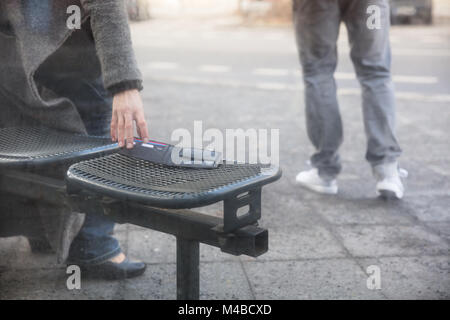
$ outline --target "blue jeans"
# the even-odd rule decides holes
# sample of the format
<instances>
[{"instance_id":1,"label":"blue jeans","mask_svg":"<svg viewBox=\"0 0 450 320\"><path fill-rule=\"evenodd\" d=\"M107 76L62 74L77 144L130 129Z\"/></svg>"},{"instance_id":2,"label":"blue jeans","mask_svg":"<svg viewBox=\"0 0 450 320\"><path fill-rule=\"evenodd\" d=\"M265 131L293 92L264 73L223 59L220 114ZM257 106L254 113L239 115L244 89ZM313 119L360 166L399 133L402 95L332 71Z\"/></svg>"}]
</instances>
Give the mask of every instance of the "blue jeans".
<instances>
[{"instance_id":1,"label":"blue jeans","mask_svg":"<svg viewBox=\"0 0 450 320\"><path fill-rule=\"evenodd\" d=\"M333 76L337 65L337 41L341 22L346 23L351 51L350 54L356 74L362 88L363 114L367 144L366 158L372 166L384 163L393 162L400 156L401 152L395 133L395 112L394 91L391 79L391 53L389 39L389 4L387 0L294 0L294 22L305 86L306 119L308 135L316 150L311 159L312 165L318 169L321 176L327 178L333 178L342 170L338 151L343 139L343 128L336 93L336 84ZM376 5L380 12L380 29L368 29L367 24L368 17L367 9L371 5Z\"/></svg>"},{"instance_id":2,"label":"blue jeans","mask_svg":"<svg viewBox=\"0 0 450 320\"><path fill-rule=\"evenodd\" d=\"M76 237L72 243L69 253L68 262L83 265L100 264L121 253L121 249L117 240L112 235L115 224L100 213L86 213L84 224Z\"/></svg>"},{"instance_id":3,"label":"blue jeans","mask_svg":"<svg viewBox=\"0 0 450 320\"><path fill-rule=\"evenodd\" d=\"M73 59L77 59L72 49L82 50L77 44L80 37L91 37L90 33L83 30L75 32L60 49L43 64L36 73L35 79L38 84L46 87L61 97L68 98L75 104L89 135L102 136L109 136L109 126L112 110L112 97L104 87L101 74L91 74L74 67ZM112 235L115 224L103 214L102 207L97 207L86 213L84 224L72 243L70 248L68 262L82 265L102 263L119 254L121 250L118 242Z\"/></svg>"},{"instance_id":4,"label":"blue jeans","mask_svg":"<svg viewBox=\"0 0 450 320\"><path fill-rule=\"evenodd\" d=\"M118 242L112 235L115 224L104 215L100 208L94 208L93 212L87 212L85 216L85 222L78 234L72 243L69 253L68 260L72 263L85 264L98 264L104 262L117 255L121 252ZM78 86L73 85L74 81L68 81L72 84L66 96L71 98L74 102L84 122L86 128L89 135L102 136L109 136L109 125L111 117L112 99L108 92L104 89L102 79L100 78L93 81L86 81L82 79L73 79L78 81ZM74 86L78 89L74 90Z\"/></svg>"}]
</instances>

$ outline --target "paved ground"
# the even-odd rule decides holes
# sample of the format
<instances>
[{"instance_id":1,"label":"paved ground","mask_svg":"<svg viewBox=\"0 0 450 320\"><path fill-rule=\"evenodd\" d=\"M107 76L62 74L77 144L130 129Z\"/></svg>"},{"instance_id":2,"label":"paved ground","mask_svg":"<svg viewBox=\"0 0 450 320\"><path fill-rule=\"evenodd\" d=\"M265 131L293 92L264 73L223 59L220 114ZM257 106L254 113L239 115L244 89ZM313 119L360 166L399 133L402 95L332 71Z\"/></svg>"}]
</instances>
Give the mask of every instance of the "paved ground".
<instances>
[{"instance_id":1,"label":"paved ground","mask_svg":"<svg viewBox=\"0 0 450 320\"><path fill-rule=\"evenodd\" d=\"M229 256L214 248L201 246L201 282L202 298L251 299L450 299L450 150L449 146L450 102L450 27L441 25L432 27L417 26L395 27L392 31L394 77L397 90L399 138L405 152L400 164L411 172L407 183L408 191L403 201L388 203L375 198L374 184L368 164L364 161L365 139L361 117L358 85L352 76L344 29L339 42L340 62L337 75L340 101L345 127L345 142L342 148L344 169L339 181L341 190L337 196L321 196L300 189L293 182L296 173L304 167L311 149L305 133L302 86L292 31L288 28L251 28L233 27L220 21L192 22L167 20L132 25L138 59L145 77L144 99L153 138L168 141L173 130L177 128L193 129L193 120L203 120L203 128L280 128L281 159L284 175L281 181L264 189L262 225L270 231L270 248L268 253L257 259ZM54 263L52 256L32 255L24 238L0 239L0 299L22 298L163 299L175 299L175 242L172 237L128 225L117 227L116 234L129 257L143 259L148 265L148 272L141 278L119 282L83 281L81 290L68 291L65 286L65 268ZM367 289L367 266L379 266L381 274L381 290ZM217 215L220 206L211 206L203 210Z\"/></svg>"}]
</instances>

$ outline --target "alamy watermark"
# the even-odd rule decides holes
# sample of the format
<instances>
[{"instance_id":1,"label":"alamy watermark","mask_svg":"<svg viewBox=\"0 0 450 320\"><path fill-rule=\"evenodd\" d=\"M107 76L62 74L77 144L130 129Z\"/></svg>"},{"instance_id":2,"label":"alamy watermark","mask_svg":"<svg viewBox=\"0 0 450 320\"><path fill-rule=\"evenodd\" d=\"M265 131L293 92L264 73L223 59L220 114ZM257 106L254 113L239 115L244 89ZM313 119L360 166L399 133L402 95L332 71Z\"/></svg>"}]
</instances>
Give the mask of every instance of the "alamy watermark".
<instances>
[{"instance_id":1,"label":"alamy watermark","mask_svg":"<svg viewBox=\"0 0 450 320\"><path fill-rule=\"evenodd\" d=\"M368 5L366 12L369 16L366 22L366 25L369 30L380 29L381 29L381 9L379 6L375 5L370 5L369 7Z\"/></svg>"},{"instance_id":2,"label":"alamy watermark","mask_svg":"<svg viewBox=\"0 0 450 320\"><path fill-rule=\"evenodd\" d=\"M77 29L81 29L81 10L79 6L75 5L71 5L67 8L66 12L69 16L66 21L66 25L69 30Z\"/></svg>"},{"instance_id":3,"label":"alamy watermark","mask_svg":"<svg viewBox=\"0 0 450 320\"><path fill-rule=\"evenodd\" d=\"M69 275L66 281L66 286L68 290L80 290L81 288L81 270L79 266L75 265L69 265L66 270L66 274L70 274Z\"/></svg>"},{"instance_id":4,"label":"alamy watermark","mask_svg":"<svg viewBox=\"0 0 450 320\"><path fill-rule=\"evenodd\" d=\"M257 129L253 128L247 129L225 129L225 132L215 128L209 128L204 130L202 121L194 121L193 132L185 128L179 128L173 131L171 136L171 140L176 146L181 148L188 153L193 149L202 150L209 152L213 151L221 153L226 163L232 163L236 162L241 163L258 164L266 164L279 165L279 129ZM173 163L180 163L186 155L180 155L175 148L171 155Z\"/></svg>"},{"instance_id":5,"label":"alamy watermark","mask_svg":"<svg viewBox=\"0 0 450 320\"><path fill-rule=\"evenodd\" d=\"M366 272L369 275L366 281L367 288L370 290L377 290L381 289L381 270L379 266L375 265L371 265L367 267Z\"/></svg>"}]
</instances>

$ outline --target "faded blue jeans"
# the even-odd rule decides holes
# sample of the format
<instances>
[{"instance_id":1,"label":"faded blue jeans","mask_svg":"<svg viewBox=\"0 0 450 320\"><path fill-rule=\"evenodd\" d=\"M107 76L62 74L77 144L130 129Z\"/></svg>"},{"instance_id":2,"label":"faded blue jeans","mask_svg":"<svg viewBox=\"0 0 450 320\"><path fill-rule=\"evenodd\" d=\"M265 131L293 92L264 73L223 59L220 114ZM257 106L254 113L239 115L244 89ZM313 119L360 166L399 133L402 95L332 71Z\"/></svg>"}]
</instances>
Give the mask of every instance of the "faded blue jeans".
<instances>
[{"instance_id":1,"label":"faded blue jeans","mask_svg":"<svg viewBox=\"0 0 450 320\"><path fill-rule=\"evenodd\" d=\"M115 224L101 212L96 212L95 208L90 212L86 212L84 224L78 234L73 241L70 248L68 260L72 263L87 265L88 264L98 264L106 261L119 254L121 250L117 240L112 236ZM74 101L83 120L86 128L89 135L102 136L109 136L109 132L112 106L112 98L104 88L102 78L94 80L87 81L83 79L75 79L66 81L67 85L73 84L67 88L71 91L64 95ZM78 83L75 90L73 85L75 81Z\"/></svg>"},{"instance_id":2,"label":"faded blue jeans","mask_svg":"<svg viewBox=\"0 0 450 320\"><path fill-rule=\"evenodd\" d=\"M334 74L337 64L337 41L341 22L344 22L348 31L348 38L350 46L350 54L356 74L362 89L363 114L367 144L366 158L372 166L395 161L402 154L395 133L395 123L396 119L393 83L391 79L391 53L389 37L390 15L388 0L294 0L294 24L305 86L305 94L307 133L316 150L311 159L312 166L318 168L320 177L333 178L341 171L339 148L343 140L343 128L336 93ZM370 15L366 9L371 5L375 5L379 8L380 18L380 29L368 29L367 22Z\"/></svg>"},{"instance_id":3,"label":"faded blue jeans","mask_svg":"<svg viewBox=\"0 0 450 320\"><path fill-rule=\"evenodd\" d=\"M75 31L64 45L47 60L36 72L35 79L38 84L46 87L61 97L68 98L75 104L89 135L102 136L109 136L109 127L112 111L112 96L104 87L101 73L94 74L88 69L96 69L100 70L100 66L95 67L91 65L86 66L86 70L81 69L75 59L83 59L84 54L88 54L88 50L95 50L91 48L79 48L80 38L91 37L90 29ZM92 208L91 212L86 213L83 226L71 245L68 262L82 265L102 263L119 254L121 250L118 242L112 235L115 224L105 216L100 208Z\"/></svg>"}]
</instances>

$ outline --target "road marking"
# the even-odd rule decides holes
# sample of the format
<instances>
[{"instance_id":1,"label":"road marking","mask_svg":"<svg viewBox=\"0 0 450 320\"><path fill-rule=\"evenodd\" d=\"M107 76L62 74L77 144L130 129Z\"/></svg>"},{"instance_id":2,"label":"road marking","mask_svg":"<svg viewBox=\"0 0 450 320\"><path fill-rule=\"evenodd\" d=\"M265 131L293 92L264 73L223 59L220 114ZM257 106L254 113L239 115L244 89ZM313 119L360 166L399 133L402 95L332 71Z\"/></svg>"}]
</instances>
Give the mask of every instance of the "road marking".
<instances>
[{"instance_id":1,"label":"road marking","mask_svg":"<svg viewBox=\"0 0 450 320\"><path fill-rule=\"evenodd\" d=\"M360 96L361 94L361 90L358 88L340 88L342 89L338 89L337 92L338 95L355 95Z\"/></svg>"},{"instance_id":2,"label":"road marking","mask_svg":"<svg viewBox=\"0 0 450 320\"><path fill-rule=\"evenodd\" d=\"M266 68L265 68L258 68L254 70L253 69L253 74L257 75L268 76L285 76L289 75L290 71L287 69Z\"/></svg>"},{"instance_id":3,"label":"road marking","mask_svg":"<svg viewBox=\"0 0 450 320\"><path fill-rule=\"evenodd\" d=\"M199 70L203 72L218 73L225 73L230 71L232 69L228 66L220 65L204 65L200 66Z\"/></svg>"},{"instance_id":4,"label":"road marking","mask_svg":"<svg viewBox=\"0 0 450 320\"><path fill-rule=\"evenodd\" d=\"M145 65L144 68L152 69L169 70L173 70L178 68L178 64L177 63L169 62L152 62Z\"/></svg>"},{"instance_id":5,"label":"road marking","mask_svg":"<svg viewBox=\"0 0 450 320\"><path fill-rule=\"evenodd\" d=\"M393 77L393 81L396 82L403 83L407 83L426 84L433 84L438 83L438 79L437 77L423 76L412 76L398 75L394 75Z\"/></svg>"},{"instance_id":6,"label":"road marking","mask_svg":"<svg viewBox=\"0 0 450 320\"><path fill-rule=\"evenodd\" d=\"M293 91L300 90L304 87L301 83L294 85L290 85L279 83L267 82L253 83L243 82L232 80L220 79L222 80L214 79L203 78L188 76L164 76L146 75L145 79L156 81L164 81L177 83L190 84L194 84L210 86L222 86L234 88L245 88L265 90L272 91Z\"/></svg>"},{"instance_id":7,"label":"road marking","mask_svg":"<svg viewBox=\"0 0 450 320\"><path fill-rule=\"evenodd\" d=\"M438 94L434 95L434 98L433 98L435 102L450 102L450 95L444 94Z\"/></svg>"},{"instance_id":8,"label":"road marking","mask_svg":"<svg viewBox=\"0 0 450 320\"><path fill-rule=\"evenodd\" d=\"M264 90L276 90L278 91L282 90L282 91L294 89L296 88L290 88L292 87L286 84L285 84L273 82L260 82L262 83L257 83L255 86L256 88Z\"/></svg>"},{"instance_id":9,"label":"road marking","mask_svg":"<svg viewBox=\"0 0 450 320\"><path fill-rule=\"evenodd\" d=\"M353 73L344 73L336 72L334 75L335 79L340 80L355 80L356 78L355 74Z\"/></svg>"},{"instance_id":10,"label":"road marking","mask_svg":"<svg viewBox=\"0 0 450 320\"><path fill-rule=\"evenodd\" d=\"M450 95L446 94L435 94L427 95L419 93L413 92L408 92L396 91L395 95L397 99L408 100L420 101L427 102L439 102L446 103L450 102Z\"/></svg>"},{"instance_id":11,"label":"road marking","mask_svg":"<svg viewBox=\"0 0 450 320\"><path fill-rule=\"evenodd\" d=\"M185 84L200 85L211 86L215 85L233 88L255 88L255 86L250 84L243 83L231 80L217 80L205 78L201 78L189 76L162 76L164 77L150 75L150 76L145 77L154 81L164 81Z\"/></svg>"},{"instance_id":12,"label":"road marking","mask_svg":"<svg viewBox=\"0 0 450 320\"><path fill-rule=\"evenodd\" d=\"M397 83L424 84L435 84L439 82L438 77L428 76L420 76L398 75L393 75L393 81ZM301 71L279 68L255 68L252 73L256 75L278 77L288 76L290 74L297 76L301 76ZM202 65L198 69L203 72L218 73L225 73L231 71L231 67L224 65ZM178 68L178 64L173 62L151 62L144 67L152 69L172 70ZM355 73L335 72L334 76L336 80L356 80Z\"/></svg>"},{"instance_id":13,"label":"road marking","mask_svg":"<svg viewBox=\"0 0 450 320\"><path fill-rule=\"evenodd\" d=\"M450 50L442 49L393 49L392 52L395 57L395 55L412 56L420 56L439 57L449 57L450 55Z\"/></svg>"},{"instance_id":14,"label":"road marking","mask_svg":"<svg viewBox=\"0 0 450 320\"><path fill-rule=\"evenodd\" d=\"M398 75L394 75L392 78L394 82L399 83L404 83L425 84L434 84L439 82L437 77L425 76L420 76ZM355 80L357 76L353 73L342 73L336 72L335 75L335 79L340 80Z\"/></svg>"},{"instance_id":15,"label":"road marking","mask_svg":"<svg viewBox=\"0 0 450 320\"><path fill-rule=\"evenodd\" d=\"M303 90L304 88L302 83L287 84L272 82L267 82L251 83L232 80L221 80L195 77L177 76L163 76L165 77L149 75L145 77L155 81L164 81L180 83L197 84L212 86L216 85L219 86L224 86L238 88L249 88L272 91L292 91ZM415 92L399 91L395 91L395 99L424 102L450 103L450 94L423 94ZM358 88L342 88L337 91L339 96L361 96L361 90Z\"/></svg>"},{"instance_id":16,"label":"road marking","mask_svg":"<svg viewBox=\"0 0 450 320\"><path fill-rule=\"evenodd\" d=\"M447 176L450 176L450 170L448 170L442 167L436 165L432 165L428 164L427 167L436 173L439 174Z\"/></svg>"},{"instance_id":17,"label":"road marking","mask_svg":"<svg viewBox=\"0 0 450 320\"><path fill-rule=\"evenodd\" d=\"M412 49L406 48L393 48L392 51L392 55L395 56L417 56L440 57L450 57L450 50L446 49L439 48L439 49ZM346 43L345 45L343 45L339 46L339 54L348 54L350 53L350 49Z\"/></svg>"}]
</instances>

